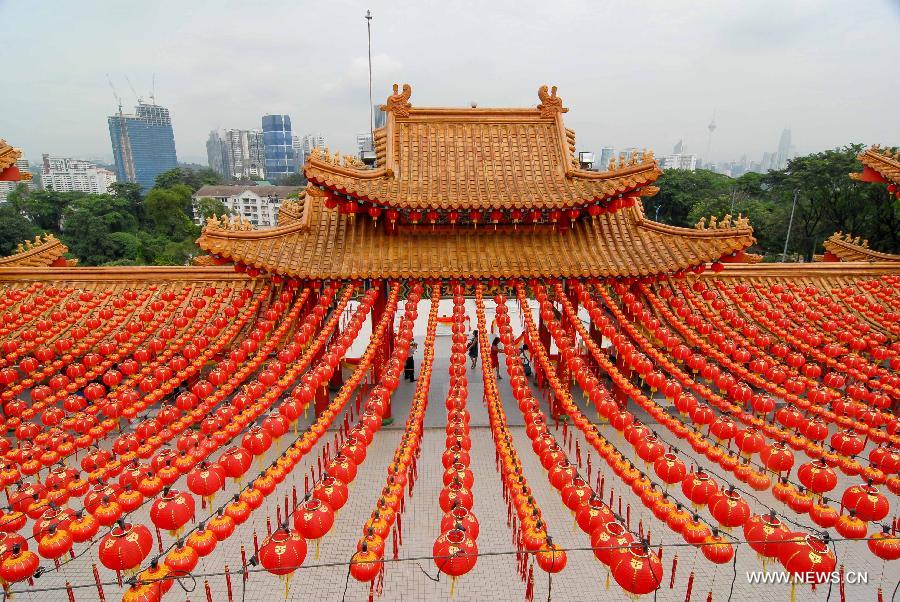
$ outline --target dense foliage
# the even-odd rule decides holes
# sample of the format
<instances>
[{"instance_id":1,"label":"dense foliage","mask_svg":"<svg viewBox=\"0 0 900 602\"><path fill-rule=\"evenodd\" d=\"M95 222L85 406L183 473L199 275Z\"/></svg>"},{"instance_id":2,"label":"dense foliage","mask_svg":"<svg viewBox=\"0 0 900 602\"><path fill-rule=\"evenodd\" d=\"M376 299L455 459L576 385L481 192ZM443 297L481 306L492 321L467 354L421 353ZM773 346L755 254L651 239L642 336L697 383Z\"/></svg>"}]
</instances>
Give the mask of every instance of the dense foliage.
<instances>
[{"instance_id":1,"label":"dense foliage","mask_svg":"<svg viewBox=\"0 0 900 602\"><path fill-rule=\"evenodd\" d=\"M200 252L195 242L201 230L193 221L192 193L204 185L221 183L219 176L208 169L197 170L177 168L159 175L153 188L142 196L138 184L122 183L113 184L108 194L61 193L50 190L29 191L22 185L10 194L8 203L0 205L0 255L13 253L18 243L41 232L52 233L62 240L82 265L183 265ZM197 212L204 217L227 214L228 210L216 199L202 199Z\"/></svg>"},{"instance_id":2,"label":"dense foliage","mask_svg":"<svg viewBox=\"0 0 900 602\"><path fill-rule=\"evenodd\" d=\"M667 170L657 183L661 191L657 195L645 200L645 210L648 218L679 226L692 227L703 217L744 214L756 230L757 245L751 250L763 254L767 260L780 260L784 249L795 190L797 199L788 247L788 260L811 260L814 254L823 252L822 242L834 232L841 231L868 240L872 249L900 254L900 201L888 192L885 185L857 182L849 177L849 173L862 171L862 166L856 158L863 145L851 145L792 159L786 169L762 174L750 173L734 178L704 170L691 171Z\"/></svg>"}]
</instances>

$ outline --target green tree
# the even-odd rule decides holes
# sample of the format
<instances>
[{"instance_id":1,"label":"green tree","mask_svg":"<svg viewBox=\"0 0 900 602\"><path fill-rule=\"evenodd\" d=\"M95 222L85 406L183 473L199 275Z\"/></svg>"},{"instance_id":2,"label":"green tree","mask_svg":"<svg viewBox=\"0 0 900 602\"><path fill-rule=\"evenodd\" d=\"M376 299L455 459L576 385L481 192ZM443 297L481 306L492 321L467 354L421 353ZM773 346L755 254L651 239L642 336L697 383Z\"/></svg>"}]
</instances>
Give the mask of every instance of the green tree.
<instances>
[{"instance_id":1,"label":"green tree","mask_svg":"<svg viewBox=\"0 0 900 602\"><path fill-rule=\"evenodd\" d=\"M32 239L39 233L39 229L33 225L30 221L20 214L11 203L0 203L0 256L10 255L16 252L16 248L19 243L27 239Z\"/></svg>"},{"instance_id":2,"label":"green tree","mask_svg":"<svg viewBox=\"0 0 900 602\"><path fill-rule=\"evenodd\" d=\"M306 186L308 182L303 172L299 172L293 173L287 175L278 180L278 185L285 186Z\"/></svg>"},{"instance_id":3,"label":"green tree","mask_svg":"<svg viewBox=\"0 0 900 602\"><path fill-rule=\"evenodd\" d=\"M196 215L205 223L211 216L223 217L233 215L233 212L225 206L222 202L217 199L208 197L204 197L197 200Z\"/></svg>"},{"instance_id":4,"label":"green tree","mask_svg":"<svg viewBox=\"0 0 900 602\"><path fill-rule=\"evenodd\" d=\"M705 170L690 171L686 170L666 170L656 183L660 189L658 194L645 200L645 212L648 218L673 225L685 227L693 226L694 222L690 221L689 214L697 202L707 202L729 192L734 182L730 177Z\"/></svg>"},{"instance_id":5,"label":"green tree","mask_svg":"<svg viewBox=\"0 0 900 602\"><path fill-rule=\"evenodd\" d=\"M53 190L36 190L30 191L17 189L8 199L11 205L31 221L37 227L55 234L59 234L64 213L68 206L85 195L79 192L57 192Z\"/></svg>"},{"instance_id":6,"label":"green tree","mask_svg":"<svg viewBox=\"0 0 900 602\"><path fill-rule=\"evenodd\" d=\"M199 235L199 229L191 220L185 211L185 207L191 207L191 189L184 184L177 184L170 188L153 187L147 195L144 201L144 210L149 222L152 226L153 233L175 240L182 240L189 237L195 237Z\"/></svg>"},{"instance_id":7,"label":"green tree","mask_svg":"<svg viewBox=\"0 0 900 602\"><path fill-rule=\"evenodd\" d=\"M121 259L129 259L127 247L123 242L112 237L112 233L125 232L136 232L138 223L129 210L128 202L121 198L108 195L88 195L74 201L66 210L63 217L64 228L61 237L72 253L85 265L98 265Z\"/></svg>"},{"instance_id":8,"label":"green tree","mask_svg":"<svg viewBox=\"0 0 900 602\"><path fill-rule=\"evenodd\" d=\"M140 184L125 182L116 182L110 185L109 194L127 201L131 213L139 223L143 220L143 213L141 189Z\"/></svg>"},{"instance_id":9,"label":"green tree","mask_svg":"<svg viewBox=\"0 0 900 602\"><path fill-rule=\"evenodd\" d=\"M221 184L223 180L222 176L213 170L208 168L195 169L178 167L162 173L157 176L155 183L155 188L171 188L177 185L181 184L190 188L191 192L195 192L204 185L212 185Z\"/></svg>"}]
</instances>

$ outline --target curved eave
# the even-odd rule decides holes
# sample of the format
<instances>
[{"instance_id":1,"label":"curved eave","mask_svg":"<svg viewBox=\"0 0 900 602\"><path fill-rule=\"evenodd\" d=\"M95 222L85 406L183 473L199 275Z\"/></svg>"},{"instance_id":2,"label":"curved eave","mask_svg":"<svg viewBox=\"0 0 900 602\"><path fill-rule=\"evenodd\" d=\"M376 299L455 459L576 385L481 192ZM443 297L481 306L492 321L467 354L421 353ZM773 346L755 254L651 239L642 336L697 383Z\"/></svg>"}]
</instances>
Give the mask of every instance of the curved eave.
<instances>
[{"instance_id":1,"label":"curved eave","mask_svg":"<svg viewBox=\"0 0 900 602\"><path fill-rule=\"evenodd\" d=\"M837 257L843 262L879 262L900 263L900 255L891 254L875 251L866 247L843 240L829 238L824 243L825 249Z\"/></svg>"},{"instance_id":2,"label":"curved eave","mask_svg":"<svg viewBox=\"0 0 900 602\"><path fill-rule=\"evenodd\" d=\"M451 194L438 194L432 199L402 198L386 189L402 190L409 184L398 179L385 167L371 170L361 170L339 166L316 159L310 159L304 168L304 173L310 182L336 193L344 194L363 201L371 202L386 208L427 210L431 209L456 210L517 209L544 209L548 210L578 208L620 196L639 194L642 188L655 182L663 173L656 163L652 161L608 172L593 172L575 169L559 179L559 188L575 188L575 193L565 198L559 198L537 191L534 196L545 200L537 201L512 194L502 200L491 200L453 199Z\"/></svg>"},{"instance_id":3,"label":"curved eave","mask_svg":"<svg viewBox=\"0 0 900 602\"><path fill-rule=\"evenodd\" d=\"M427 226L416 232L388 235L367 220L360 220L325 209L317 201L309 230L289 227L249 232L206 230L198 241L201 248L219 258L267 272L303 279L501 277L642 277L669 274L733 256L756 242L749 230L700 231L677 229L646 221L640 222L633 208L593 219L581 220L570 232L560 233L548 228L534 229L526 226L514 232L495 231L489 226L478 229L462 228L451 234L429 232Z\"/></svg>"}]
</instances>

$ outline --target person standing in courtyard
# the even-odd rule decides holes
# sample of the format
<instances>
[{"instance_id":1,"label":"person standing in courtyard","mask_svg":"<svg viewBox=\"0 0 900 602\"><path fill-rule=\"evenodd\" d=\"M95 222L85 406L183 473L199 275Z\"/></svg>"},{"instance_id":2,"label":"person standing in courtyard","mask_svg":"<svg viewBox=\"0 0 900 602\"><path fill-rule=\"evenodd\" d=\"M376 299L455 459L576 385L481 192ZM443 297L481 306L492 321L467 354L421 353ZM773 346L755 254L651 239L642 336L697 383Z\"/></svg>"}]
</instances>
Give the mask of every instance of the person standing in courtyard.
<instances>
[{"instance_id":1,"label":"person standing in courtyard","mask_svg":"<svg viewBox=\"0 0 900 602\"><path fill-rule=\"evenodd\" d=\"M467 346L468 354L471 360L471 368L474 369L476 365L479 353L478 329L473 329L472 336Z\"/></svg>"},{"instance_id":2,"label":"person standing in courtyard","mask_svg":"<svg viewBox=\"0 0 900 602\"><path fill-rule=\"evenodd\" d=\"M490 358L492 367L495 371L498 380L502 380L499 368L499 354L503 352L500 339L499 337L495 337L491 345L490 352Z\"/></svg>"},{"instance_id":3,"label":"person standing in courtyard","mask_svg":"<svg viewBox=\"0 0 900 602\"><path fill-rule=\"evenodd\" d=\"M404 371L404 379L409 382L415 382L415 372L414 355L418 346L415 341L411 341L408 351L408 355L405 362Z\"/></svg>"}]
</instances>

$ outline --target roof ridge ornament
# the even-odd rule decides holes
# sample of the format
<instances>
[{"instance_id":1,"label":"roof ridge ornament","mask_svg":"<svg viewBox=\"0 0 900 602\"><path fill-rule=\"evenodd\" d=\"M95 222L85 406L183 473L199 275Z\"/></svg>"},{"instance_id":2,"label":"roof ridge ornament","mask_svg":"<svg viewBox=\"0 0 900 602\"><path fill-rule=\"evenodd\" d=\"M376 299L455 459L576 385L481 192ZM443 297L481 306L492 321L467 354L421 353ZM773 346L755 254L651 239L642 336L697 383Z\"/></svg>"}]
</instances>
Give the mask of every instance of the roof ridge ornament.
<instances>
[{"instance_id":1,"label":"roof ridge ornament","mask_svg":"<svg viewBox=\"0 0 900 602\"><path fill-rule=\"evenodd\" d=\"M542 85L538 91L538 95L541 101L537 108L540 110L540 114L542 118L554 117L557 113L566 113L568 108L563 107L563 102L561 98L557 96L557 85L550 88L546 85Z\"/></svg>"},{"instance_id":2,"label":"roof ridge ornament","mask_svg":"<svg viewBox=\"0 0 900 602\"><path fill-rule=\"evenodd\" d=\"M396 82L393 86L393 94L388 97L386 104L380 106L381 110L394 113L395 117L409 117L412 105L408 102L411 96L411 85L404 83L402 87L402 92L399 92L399 86Z\"/></svg>"}]
</instances>

